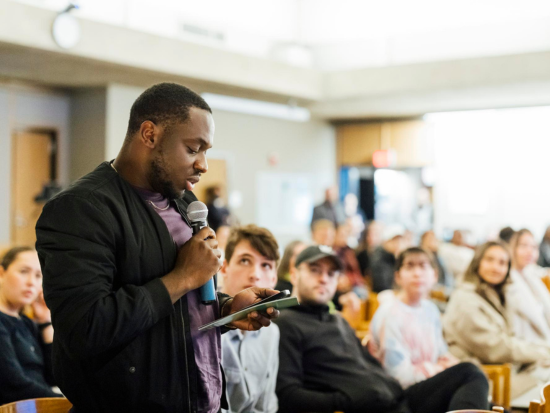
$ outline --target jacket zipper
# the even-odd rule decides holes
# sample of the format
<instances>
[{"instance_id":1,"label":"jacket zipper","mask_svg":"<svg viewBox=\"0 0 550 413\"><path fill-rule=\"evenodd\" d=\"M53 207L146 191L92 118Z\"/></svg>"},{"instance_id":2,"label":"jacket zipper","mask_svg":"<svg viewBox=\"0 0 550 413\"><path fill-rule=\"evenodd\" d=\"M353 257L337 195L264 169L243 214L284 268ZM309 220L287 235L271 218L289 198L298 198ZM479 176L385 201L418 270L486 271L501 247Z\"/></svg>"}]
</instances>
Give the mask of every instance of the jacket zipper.
<instances>
[{"instance_id":1,"label":"jacket zipper","mask_svg":"<svg viewBox=\"0 0 550 413\"><path fill-rule=\"evenodd\" d=\"M189 371L186 340L185 325L185 323L184 318L182 310L182 305L181 301L179 301L180 313L182 324L183 339L184 345L184 349L185 363L187 379L188 404L189 410L187 411L192 412L191 405L190 382Z\"/></svg>"}]
</instances>

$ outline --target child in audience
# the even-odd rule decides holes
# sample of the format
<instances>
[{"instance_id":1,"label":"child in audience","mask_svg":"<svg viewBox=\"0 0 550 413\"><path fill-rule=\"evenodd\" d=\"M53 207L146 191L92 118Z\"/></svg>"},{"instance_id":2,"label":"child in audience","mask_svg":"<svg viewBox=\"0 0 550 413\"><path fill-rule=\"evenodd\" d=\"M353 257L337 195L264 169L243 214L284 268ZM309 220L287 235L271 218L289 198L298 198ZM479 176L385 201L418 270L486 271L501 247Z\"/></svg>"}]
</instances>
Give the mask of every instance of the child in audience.
<instances>
[{"instance_id":1,"label":"child in audience","mask_svg":"<svg viewBox=\"0 0 550 413\"><path fill-rule=\"evenodd\" d=\"M464 276L464 282L452 294L443 319L443 330L451 352L461 360L477 359L480 363L491 364L512 363L518 367L530 364L529 373L522 377L516 376L513 381L512 397L519 395L536 384L535 376L538 380L548 380L550 376L547 369L541 367L550 361L550 344L540 341L534 342L514 335L511 317L514 311L508 292L511 264L511 257L506 247L498 242L488 242L479 247Z\"/></svg>"},{"instance_id":2,"label":"child in audience","mask_svg":"<svg viewBox=\"0 0 550 413\"><path fill-rule=\"evenodd\" d=\"M510 243L512 255L512 266L510 277L512 282L510 286L510 299L515 309L513 320L514 330L517 336L531 341L542 340L550 342L550 293L539 277L547 272L536 264L538 256L538 247L532 233L526 229L521 229L512 236Z\"/></svg>"},{"instance_id":3,"label":"child in audience","mask_svg":"<svg viewBox=\"0 0 550 413\"><path fill-rule=\"evenodd\" d=\"M431 255L424 249L413 247L404 251L399 255L396 263L395 282L401 288L396 294L396 299L388 301L378 309L371 323L371 339L369 343L369 349L380 361L389 374L397 380L405 388L434 376L459 362L450 354L443 337L439 311L436 305L426 299L430 291L437 281L436 265Z\"/></svg>"},{"instance_id":4,"label":"child in audience","mask_svg":"<svg viewBox=\"0 0 550 413\"><path fill-rule=\"evenodd\" d=\"M53 340L53 330L50 313L44 302L42 291L42 274L37 252L29 247L17 247L8 251L2 259L0 267L0 405L20 400L44 397L55 397L61 395L52 391L51 356L51 344ZM32 305L34 316L34 322L21 313L25 305Z\"/></svg>"}]
</instances>

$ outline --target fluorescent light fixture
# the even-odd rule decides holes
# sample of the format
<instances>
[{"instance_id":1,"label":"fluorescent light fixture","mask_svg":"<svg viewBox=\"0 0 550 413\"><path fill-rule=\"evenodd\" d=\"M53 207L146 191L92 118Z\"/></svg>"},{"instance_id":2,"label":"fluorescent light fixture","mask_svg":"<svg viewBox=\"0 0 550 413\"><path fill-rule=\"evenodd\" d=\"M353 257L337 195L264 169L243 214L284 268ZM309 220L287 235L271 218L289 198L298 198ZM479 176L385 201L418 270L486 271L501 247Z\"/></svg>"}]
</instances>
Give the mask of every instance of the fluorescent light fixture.
<instances>
[{"instance_id":1,"label":"fluorescent light fixture","mask_svg":"<svg viewBox=\"0 0 550 413\"><path fill-rule=\"evenodd\" d=\"M227 111L247 114L281 119L299 122L306 122L310 120L310 112L308 109L292 105L287 105L268 102L222 95L207 93L203 93L202 96L212 109L215 109Z\"/></svg>"}]
</instances>

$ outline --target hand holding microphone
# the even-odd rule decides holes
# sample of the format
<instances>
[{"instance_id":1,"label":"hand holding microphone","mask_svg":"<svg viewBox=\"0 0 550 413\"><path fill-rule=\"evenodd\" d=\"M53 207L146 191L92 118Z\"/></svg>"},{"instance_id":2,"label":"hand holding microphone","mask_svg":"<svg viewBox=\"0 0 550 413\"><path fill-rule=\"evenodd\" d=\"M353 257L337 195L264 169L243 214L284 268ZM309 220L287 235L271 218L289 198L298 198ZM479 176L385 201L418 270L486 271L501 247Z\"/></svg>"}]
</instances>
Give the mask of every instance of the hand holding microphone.
<instances>
[{"instance_id":1,"label":"hand holding microphone","mask_svg":"<svg viewBox=\"0 0 550 413\"><path fill-rule=\"evenodd\" d=\"M190 203L187 210L187 214L192 226L194 236L200 233L203 228L208 227L206 221L208 214L208 210L205 204L199 201L195 201ZM213 273L211 278L206 283L200 287L201 302L206 305L209 305L216 302L216 295L214 277L215 273ZM216 249L217 247L217 241L216 243Z\"/></svg>"},{"instance_id":2,"label":"hand holding microphone","mask_svg":"<svg viewBox=\"0 0 550 413\"><path fill-rule=\"evenodd\" d=\"M174 269L168 274L161 278L167 289L171 297L173 303L190 291L212 283L200 292L209 292L200 301L207 302L215 302L216 300L213 277L219 270L222 264L221 259L221 252L218 248L218 243L215 237L215 232L210 228L206 226L206 221L207 211L206 206L202 203L197 201L192 203L188 206L198 203L200 208L196 208L199 212L192 213L189 217L193 227L193 237L183 245L178 254ZM194 211L188 209L188 215ZM197 216L204 218L196 220ZM206 213L202 212L202 205Z\"/></svg>"}]
</instances>

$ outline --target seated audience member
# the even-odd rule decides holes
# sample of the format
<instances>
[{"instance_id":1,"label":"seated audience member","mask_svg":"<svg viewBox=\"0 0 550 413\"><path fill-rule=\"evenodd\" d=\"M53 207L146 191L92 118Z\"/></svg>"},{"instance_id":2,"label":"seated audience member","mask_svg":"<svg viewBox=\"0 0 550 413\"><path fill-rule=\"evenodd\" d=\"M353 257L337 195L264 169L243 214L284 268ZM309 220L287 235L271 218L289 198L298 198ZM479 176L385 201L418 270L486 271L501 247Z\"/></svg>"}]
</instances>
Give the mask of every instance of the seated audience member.
<instances>
[{"instance_id":1,"label":"seated audience member","mask_svg":"<svg viewBox=\"0 0 550 413\"><path fill-rule=\"evenodd\" d=\"M273 324L269 327L254 331L231 330L222 336L222 365L226 376L229 411L233 413L255 412L268 413L277 413L278 405L275 389L278 367L279 328ZM223 292L234 296L241 291L249 287L273 288L277 279L277 263L279 258L278 245L273 235L266 229L251 225L232 229L225 251L225 259L220 273L224 281Z\"/></svg>"},{"instance_id":2,"label":"seated audience member","mask_svg":"<svg viewBox=\"0 0 550 413\"><path fill-rule=\"evenodd\" d=\"M334 244L334 250L344 264L344 271L340 278L341 280L345 278L347 287L342 291L338 292L344 293L350 291L354 291L358 297L365 299L367 296L367 291L365 287L365 281L361 273L360 268L354 251L347 243L351 229L349 224L345 223L337 228Z\"/></svg>"},{"instance_id":3,"label":"seated audience member","mask_svg":"<svg viewBox=\"0 0 550 413\"><path fill-rule=\"evenodd\" d=\"M335 226L332 221L324 219L316 220L312 225L312 242L318 245L323 245L327 246L332 247L334 243L336 232Z\"/></svg>"},{"instance_id":4,"label":"seated audience member","mask_svg":"<svg viewBox=\"0 0 550 413\"><path fill-rule=\"evenodd\" d=\"M333 186L325 189L325 199L323 203L314 207L312 217L311 225L312 229L316 221L321 220L328 220L336 227L345 221L346 217L343 206L339 200L339 191L337 186Z\"/></svg>"},{"instance_id":5,"label":"seated audience member","mask_svg":"<svg viewBox=\"0 0 550 413\"><path fill-rule=\"evenodd\" d=\"M458 359L451 355L443 338L440 314L436 305L426 299L437 280L436 265L429 253L421 248L412 247L399 254L396 265L395 282L400 287L395 299L381 306L377 311L371 323L371 337L369 348L392 377L399 381L404 389L432 377L436 379L446 370L456 365L453 371L474 370L476 366L458 365Z\"/></svg>"},{"instance_id":6,"label":"seated audience member","mask_svg":"<svg viewBox=\"0 0 550 413\"><path fill-rule=\"evenodd\" d=\"M42 293L42 274L37 253L34 249L27 247L17 247L8 251L2 259L0 267L0 405L20 400L45 397L57 397L61 395L54 392L51 387L53 385L51 355L51 344L53 340L53 330L49 309L45 305ZM25 305L32 305L34 316L34 322L21 313Z\"/></svg>"},{"instance_id":7,"label":"seated audience member","mask_svg":"<svg viewBox=\"0 0 550 413\"><path fill-rule=\"evenodd\" d=\"M289 243L286 247L277 270L277 276L278 280L275 289L280 291L283 290L288 290L292 293L292 285L290 281L290 269L294 267L296 258L301 251L306 248L306 244L299 240L296 240Z\"/></svg>"},{"instance_id":8,"label":"seated audience member","mask_svg":"<svg viewBox=\"0 0 550 413\"><path fill-rule=\"evenodd\" d=\"M222 187L219 185L214 185L206 188L206 204L208 211L208 224L216 233L219 227L224 226L230 226L230 212L225 205L225 202L222 196Z\"/></svg>"},{"instance_id":9,"label":"seated audience member","mask_svg":"<svg viewBox=\"0 0 550 413\"><path fill-rule=\"evenodd\" d=\"M539 248L540 253L538 263L542 267L550 267L550 225L546 230L543 238Z\"/></svg>"},{"instance_id":10,"label":"seated audience member","mask_svg":"<svg viewBox=\"0 0 550 413\"><path fill-rule=\"evenodd\" d=\"M500 241L506 245L510 244L511 239L515 232L512 228L508 226L500 230L499 235L499 237Z\"/></svg>"},{"instance_id":11,"label":"seated audience member","mask_svg":"<svg viewBox=\"0 0 550 413\"><path fill-rule=\"evenodd\" d=\"M510 242L510 247L512 255L512 268L510 274L511 283L509 294L514 310L513 323L516 336L529 340L543 340L550 343L550 294L544 283L540 280L540 275L547 271L536 264L538 256L538 247L531 232L526 229L521 229L515 233Z\"/></svg>"},{"instance_id":12,"label":"seated audience member","mask_svg":"<svg viewBox=\"0 0 550 413\"><path fill-rule=\"evenodd\" d=\"M539 341L533 342L514 335L512 322L510 316L513 312L508 294L511 260L508 250L504 245L498 242L488 242L478 248L473 259L464 276L464 281L452 294L443 319L443 331L451 353L463 361L475 359L484 364L514 363L517 368L531 364L529 371L539 379L546 380L550 377L545 369L535 365L539 361L546 364L550 361L550 344ZM512 397L519 395L537 383L528 374L523 377L517 376L513 379Z\"/></svg>"},{"instance_id":13,"label":"seated audience member","mask_svg":"<svg viewBox=\"0 0 550 413\"><path fill-rule=\"evenodd\" d=\"M445 268L442 261L438 255L438 252L440 243L436 236L434 231L431 230L424 233L421 237L421 248L422 248L428 251L433 255L437 268L437 276L438 274L437 284L448 289L452 289L454 285L454 278L452 274Z\"/></svg>"},{"instance_id":14,"label":"seated audience member","mask_svg":"<svg viewBox=\"0 0 550 413\"><path fill-rule=\"evenodd\" d=\"M363 239L358 248L356 254L359 264L361 272L364 277L370 277L371 273L370 262L370 256L379 245L380 247L383 227L381 223L373 220L367 226L366 230L365 230Z\"/></svg>"},{"instance_id":15,"label":"seated audience member","mask_svg":"<svg viewBox=\"0 0 550 413\"><path fill-rule=\"evenodd\" d=\"M451 242L447 243L442 243L439 248L438 254L447 270L451 272L456 283L460 282L464 273L466 270L474 255L474 251L468 247L464 239L463 231L459 230L455 230Z\"/></svg>"},{"instance_id":16,"label":"seated audience member","mask_svg":"<svg viewBox=\"0 0 550 413\"><path fill-rule=\"evenodd\" d=\"M373 253L371 257L372 290L377 293L393 288L394 274L395 269L396 257L404 248L404 240L403 236L405 231L400 225L392 225L385 228L382 235L382 244Z\"/></svg>"},{"instance_id":17,"label":"seated audience member","mask_svg":"<svg viewBox=\"0 0 550 413\"><path fill-rule=\"evenodd\" d=\"M217 228L216 234L216 238L218 242L218 248L221 252L221 260L223 263L225 251L231 228L226 225L222 225ZM223 291L223 277L216 277L217 283L217 291Z\"/></svg>"},{"instance_id":18,"label":"seated audience member","mask_svg":"<svg viewBox=\"0 0 550 413\"><path fill-rule=\"evenodd\" d=\"M357 248L361 235L364 231L365 227L365 214L359 207L359 202L357 196L352 193L348 193L344 198L344 209L346 217L346 221L350 227L350 233L348 239L348 245L353 248Z\"/></svg>"},{"instance_id":19,"label":"seated audience member","mask_svg":"<svg viewBox=\"0 0 550 413\"><path fill-rule=\"evenodd\" d=\"M377 360L360 343L352 329L340 315L329 313L327 304L335 294L338 276L343 269L341 261L331 250L321 246L310 246L300 253L296 261L296 268L290 273L294 289L293 294L300 300L300 305L282 311L276 322L280 328L281 335L279 355L280 363L277 385L280 413L295 412L326 412L343 411L347 413L371 412L382 413L442 413L450 410L471 408L476 409L487 408L488 384L483 374L471 364L464 364L450 368L436 377L429 379L403 390L400 384L385 372Z\"/></svg>"}]
</instances>

